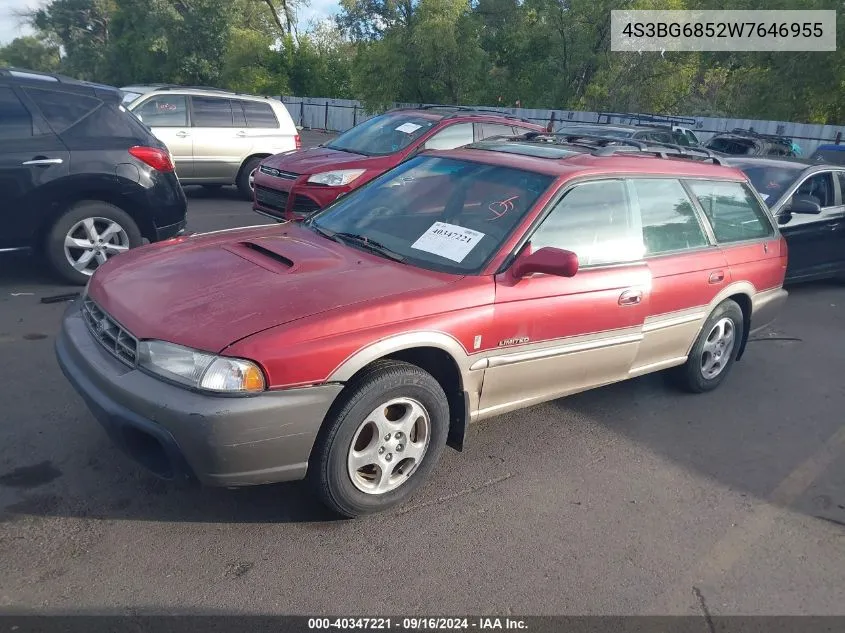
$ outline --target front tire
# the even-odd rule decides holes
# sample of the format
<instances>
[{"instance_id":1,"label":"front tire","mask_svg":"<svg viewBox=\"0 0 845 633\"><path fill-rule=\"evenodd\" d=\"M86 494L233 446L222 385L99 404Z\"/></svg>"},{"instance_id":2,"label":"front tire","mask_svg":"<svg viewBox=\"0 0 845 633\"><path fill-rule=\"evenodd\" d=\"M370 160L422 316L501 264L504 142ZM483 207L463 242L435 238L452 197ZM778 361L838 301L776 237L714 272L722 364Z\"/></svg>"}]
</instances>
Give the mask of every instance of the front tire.
<instances>
[{"instance_id":1,"label":"front tire","mask_svg":"<svg viewBox=\"0 0 845 633\"><path fill-rule=\"evenodd\" d=\"M46 253L52 267L64 280L75 285L83 285L87 283L94 271L112 257L142 244L143 238L137 225L131 217L118 207L102 201L83 201L75 204L56 221L48 234L46 242Z\"/></svg>"},{"instance_id":2,"label":"front tire","mask_svg":"<svg viewBox=\"0 0 845 633\"><path fill-rule=\"evenodd\" d=\"M738 354L744 334L744 322L742 310L737 303L729 299L718 305L707 319L691 351L685 364L673 370L676 384L684 390L694 393L701 393L713 390L722 383L730 371Z\"/></svg>"},{"instance_id":3,"label":"front tire","mask_svg":"<svg viewBox=\"0 0 845 633\"><path fill-rule=\"evenodd\" d=\"M256 170L263 159L258 157L254 157L247 160L244 164L238 176L236 184L241 195L248 200L252 200L254 195L252 186L253 172Z\"/></svg>"},{"instance_id":4,"label":"front tire","mask_svg":"<svg viewBox=\"0 0 845 633\"><path fill-rule=\"evenodd\" d=\"M450 419L448 401L440 384L429 374L417 366L404 362L388 360L375 363L349 386L346 396L329 414L313 451L308 476L324 504L341 516L350 518L387 510L405 502L433 470L445 447Z\"/></svg>"}]
</instances>

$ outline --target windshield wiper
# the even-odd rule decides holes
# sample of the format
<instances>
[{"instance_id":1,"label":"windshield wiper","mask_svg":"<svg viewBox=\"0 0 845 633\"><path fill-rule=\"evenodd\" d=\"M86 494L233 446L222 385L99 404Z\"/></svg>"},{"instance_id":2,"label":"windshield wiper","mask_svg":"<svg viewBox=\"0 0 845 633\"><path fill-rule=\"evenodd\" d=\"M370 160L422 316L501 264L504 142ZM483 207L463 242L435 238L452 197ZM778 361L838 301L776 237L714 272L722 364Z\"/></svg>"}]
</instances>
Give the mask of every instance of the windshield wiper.
<instances>
[{"instance_id":1,"label":"windshield wiper","mask_svg":"<svg viewBox=\"0 0 845 633\"><path fill-rule=\"evenodd\" d=\"M378 242L361 235L344 232L337 232L332 234L332 239L339 240L348 241L380 255L398 262L403 262L406 257L390 249Z\"/></svg>"}]
</instances>

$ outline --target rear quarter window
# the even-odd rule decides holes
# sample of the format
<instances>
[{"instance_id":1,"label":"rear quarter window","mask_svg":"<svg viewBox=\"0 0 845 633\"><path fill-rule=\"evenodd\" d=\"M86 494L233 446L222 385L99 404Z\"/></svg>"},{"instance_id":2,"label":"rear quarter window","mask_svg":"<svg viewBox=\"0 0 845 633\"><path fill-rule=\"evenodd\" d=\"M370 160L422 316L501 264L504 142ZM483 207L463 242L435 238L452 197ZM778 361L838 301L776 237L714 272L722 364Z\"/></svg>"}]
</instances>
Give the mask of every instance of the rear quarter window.
<instances>
[{"instance_id":1,"label":"rear quarter window","mask_svg":"<svg viewBox=\"0 0 845 633\"><path fill-rule=\"evenodd\" d=\"M747 184L737 182L715 181L688 181L688 186L700 204L712 227L716 241L723 244L763 238L773 235L774 231L768 211L761 206Z\"/></svg>"},{"instance_id":2,"label":"rear quarter window","mask_svg":"<svg viewBox=\"0 0 845 633\"><path fill-rule=\"evenodd\" d=\"M94 97L74 93L34 88L25 88L25 93L36 105L55 133L61 134L84 119L101 106L103 102Z\"/></svg>"},{"instance_id":3,"label":"rear quarter window","mask_svg":"<svg viewBox=\"0 0 845 633\"><path fill-rule=\"evenodd\" d=\"M270 104L250 101L241 101L248 127L255 128L269 128L274 129L280 127L278 120Z\"/></svg>"}]
</instances>

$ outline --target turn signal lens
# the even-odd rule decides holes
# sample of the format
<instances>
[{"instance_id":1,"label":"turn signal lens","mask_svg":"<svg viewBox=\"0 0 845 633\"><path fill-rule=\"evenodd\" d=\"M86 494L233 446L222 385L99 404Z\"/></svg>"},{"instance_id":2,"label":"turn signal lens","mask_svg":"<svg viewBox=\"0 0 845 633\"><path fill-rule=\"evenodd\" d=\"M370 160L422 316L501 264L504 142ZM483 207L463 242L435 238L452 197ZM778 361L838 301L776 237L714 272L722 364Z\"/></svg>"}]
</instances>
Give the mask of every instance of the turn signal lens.
<instances>
[{"instance_id":1,"label":"turn signal lens","mask_svg":"<svg viewBox=\"0 0 845 633\"><path fill-rule=\"evenodd\" d=\"M253 363L248 361L223 357L218 357L211 364L205 372L200 383L200 388L212 391L225 392L255 392L264 390L265 382L261 370Z\"/></svg>"}]
</instances>

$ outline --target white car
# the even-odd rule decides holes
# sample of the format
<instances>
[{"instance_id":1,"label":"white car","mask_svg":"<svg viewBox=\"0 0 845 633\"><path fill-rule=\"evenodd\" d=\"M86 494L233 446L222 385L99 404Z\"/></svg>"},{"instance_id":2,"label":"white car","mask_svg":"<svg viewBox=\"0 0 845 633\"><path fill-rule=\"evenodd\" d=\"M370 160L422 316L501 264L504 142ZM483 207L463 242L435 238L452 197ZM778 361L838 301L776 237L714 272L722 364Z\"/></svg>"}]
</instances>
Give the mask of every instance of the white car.
<instances>
[{"instance_id":1,"label":"white car","mask_svg":"<svg viewBox=\"0 0 845 633\"><path fill-rule=\"evenodd\" d=\"M262 159L271 155L295 151L301 147L299 132L284 104L277 99L239 94L223 90L162 85L123 87L124 103L168 148L174 160L177 175L182 185L202 185L210 188L235 184L244 196L251 199L253 174Z\"/></svg>"}]
</instances>

